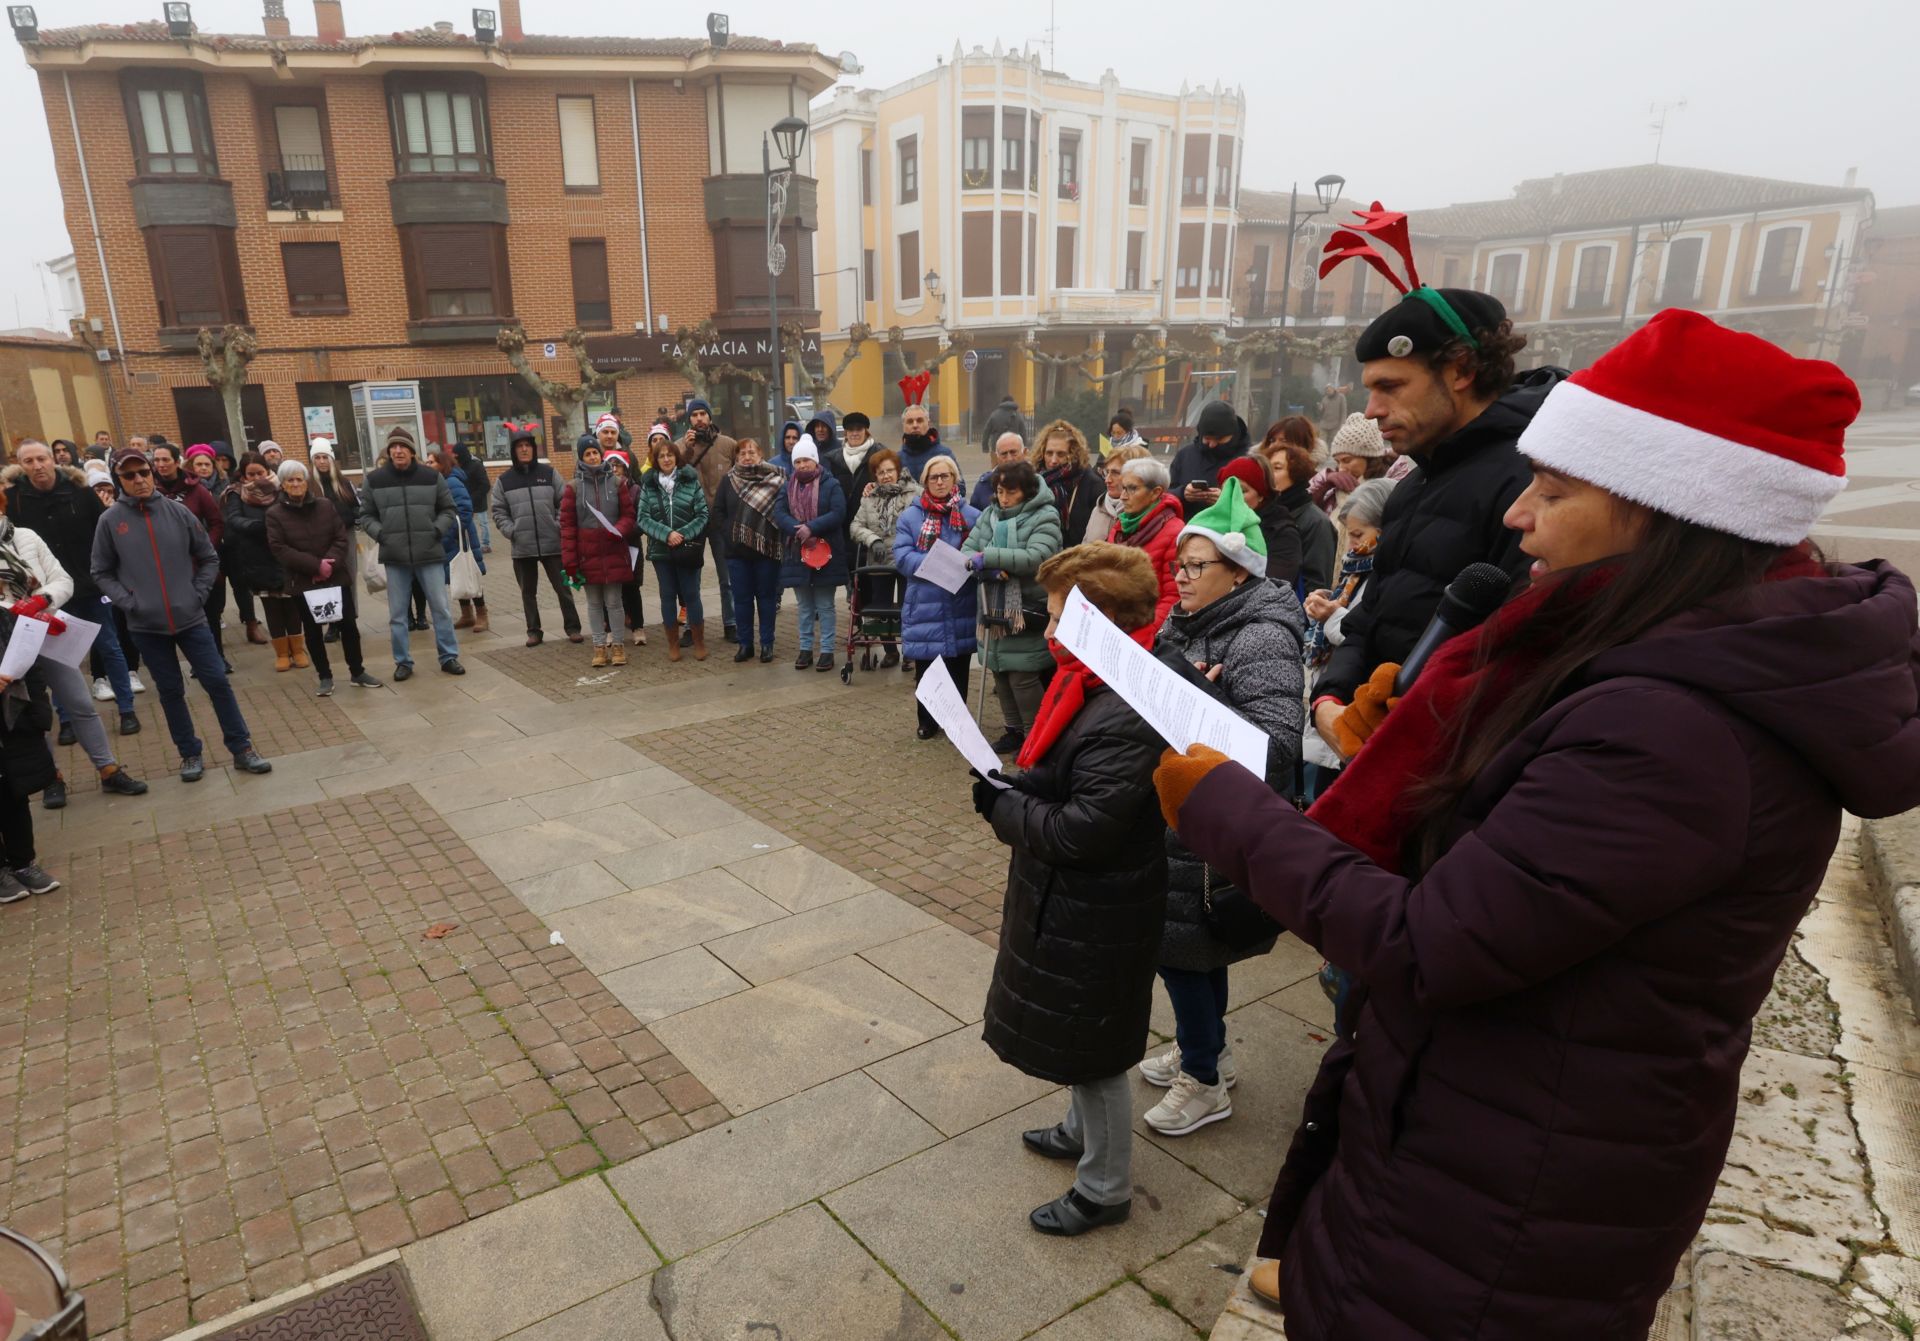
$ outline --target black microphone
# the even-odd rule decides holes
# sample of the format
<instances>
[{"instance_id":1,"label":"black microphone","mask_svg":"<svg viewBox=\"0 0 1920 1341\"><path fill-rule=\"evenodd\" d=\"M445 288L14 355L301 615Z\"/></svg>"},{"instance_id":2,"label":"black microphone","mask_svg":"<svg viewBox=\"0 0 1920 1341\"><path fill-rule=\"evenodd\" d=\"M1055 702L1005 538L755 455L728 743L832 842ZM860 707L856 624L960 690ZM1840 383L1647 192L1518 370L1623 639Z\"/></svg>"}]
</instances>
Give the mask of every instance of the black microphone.
<instances>
[{"instance_id":1,"label":"black microphone","mask_svg":"<svg viewBox=\"0 0 1920 1341\"><path fill-rule=\"evenodd\" d=\"M1512 582L1506 571L1493 563L1479 562L1464 568L1447 587L1430 622L1402 664L1394 683L1393 692L1396 697L1406 694L1422 671L1431 654L1449 639L1479 626L1504 602Z\"/></svg>"}]
</instances>

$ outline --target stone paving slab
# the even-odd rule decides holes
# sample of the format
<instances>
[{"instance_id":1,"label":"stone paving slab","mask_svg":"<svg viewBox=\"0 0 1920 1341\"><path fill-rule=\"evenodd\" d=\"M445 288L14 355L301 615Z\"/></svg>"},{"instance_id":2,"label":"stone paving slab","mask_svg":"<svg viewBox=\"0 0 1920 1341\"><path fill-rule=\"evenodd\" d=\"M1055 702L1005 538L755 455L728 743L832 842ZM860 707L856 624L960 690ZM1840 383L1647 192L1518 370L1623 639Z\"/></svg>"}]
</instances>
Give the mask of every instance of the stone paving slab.
<instances>
[{"instance_id":1,"label":"stone paving slab","mask_svg":"<svg viewBox=\"0 0 1920 1341\"><path fill-rule=\"evenodd\" d=\"M757 985L941 925L935 919L885 891L871 890L707 942L706 948L736 973Z\"/></svg>"},{"instance_id":2,"label":"stone paving slab","mask_svg":"<svg viewBox=\"0 0 1920 1341\"><path fill-rule=\"evenodd\" d=\"M750 988L750 984L701 946L697 945L601 975L604 985L644 1024Z\"/></svg>"},{"instance_id":3,"label":"stone paving slab","mask_svg":"<svg viewBox=\"0 0 1920 1341\"><path fill-rule=\"evenodd\" d=\"M597 973L606 973L681 950L724 935L785 916L785 911L722 870L708 869L644 889L628 891L549 915L550 924L564 935L584 962Z\"/></svg>"},{"instance_id":4,"label":"stone paving slab","mask_svg":"<svg viewBox=\"0 0 1920 1341\"><path fill-rule=\"evenodd\" d=\"M1218 1318L1242 1276L1243 1266L1253 1252L1265 1224L1264 1207L1249 1209L1139 1273L1140 1284L1203 1333Z\"/></svg>"},{"instance_id":5,"label":"stone paving slab","mask_svg":"<svg viewBox=\"0 0 1920 1341\"><path fill-rule=\"evenodd\" d=\"M651 1279L644 1277L576 1305L511 1335L506 1341L671 1341L650 1301Z\"/></svg>"},{"instance_id":6,"label":"stone paving slab","mask_svg":"<svg viewBox=\"0 0 1920 1341\"><path fill-rule=\"evenodd\" d=\"M977 1025L982 1019L994 963L996 951L951 926L943 925L860 952L861 956L961 1021Z\"/></svg>"},{"instance_id":7,"label":"stone paving slab","mask_svg":"<svg viewBox=\"0 0 1920 1341\"><path fill-rule=\"evenodd\" d=\"M937 1038L870 1066L866 1072L946 1136L954 1136L1053 1092L1055 1085L1029 1076L1003 1063L982 1040L977 1028L966 1028Z\"/></svg>"},{"instance_id":8,"label":"stone paving slab","mask_svg":"<svg viewBox=\"0 0 1920 1341\"><path fill-rule=\"evenodd\" d=\"M1160 1306L1140 1285L1125 1282L1034 1334L1033 1341L1161 1341L1191 1341L1194 1332L1175 1311Z\"/></svg>"}]
</instances>

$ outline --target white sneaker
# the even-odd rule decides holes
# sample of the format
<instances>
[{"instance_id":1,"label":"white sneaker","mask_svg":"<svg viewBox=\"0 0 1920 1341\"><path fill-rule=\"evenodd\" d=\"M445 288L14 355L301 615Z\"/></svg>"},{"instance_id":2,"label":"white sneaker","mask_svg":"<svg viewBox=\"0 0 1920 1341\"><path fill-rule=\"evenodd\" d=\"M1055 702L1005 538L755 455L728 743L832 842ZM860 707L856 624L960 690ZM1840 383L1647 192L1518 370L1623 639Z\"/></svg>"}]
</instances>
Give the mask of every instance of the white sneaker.
<instances>
[{"instance_id":1,"label":"white sneaker","mask_svg":"<svg viewBox=\"0 0 1920 1341\"><path fill-rule=\"evenodd\" d=\"M1143 1060L1139 1065L1141 1076L1148 1083L1161 1088L1170 1087L1181 1072L1181 1053L1177 1043L1163 1054ZM1230 1089L1237 1083L1237 1065L1229 1048L1223 1047L1216 1064L1221 1084Z\"/></svg>"},{"instance_id":2,"label":"white sneaker","mask_svg":"<svg viewBox=\"0 0 1920 1341\"><path fill-rule=\"evenodd\" d=\"M1183 1136L1232 1115L1231 1101L1225 1083L1207 1086L1182 1071L1174 1080L1165 1099L1144 1115L1146 1123L1158 1133L1169 1136Z\"/></svg>"},{"instance_id":3,"label":"white sneaker","mask_svg":"<svg viewBox=\"0 0 1920 1341\"><path fill-rule=\"evenodd\" d=\"M129 679L130 687L133 693L141 693L146 692L147 687L136 673L129 672Z\"/></svg>"},{"instance_id":4,"label":"white sneaker","mask_svg":"<svg viewBox=\"0 0 1920 1341\"><path fill-rule=\"evenodd\" d=\"M114 691L105 677L96 677L93 681L92 690L93 698L98 701L111 701L114 697Z\"/></svg>"}]
</instances>

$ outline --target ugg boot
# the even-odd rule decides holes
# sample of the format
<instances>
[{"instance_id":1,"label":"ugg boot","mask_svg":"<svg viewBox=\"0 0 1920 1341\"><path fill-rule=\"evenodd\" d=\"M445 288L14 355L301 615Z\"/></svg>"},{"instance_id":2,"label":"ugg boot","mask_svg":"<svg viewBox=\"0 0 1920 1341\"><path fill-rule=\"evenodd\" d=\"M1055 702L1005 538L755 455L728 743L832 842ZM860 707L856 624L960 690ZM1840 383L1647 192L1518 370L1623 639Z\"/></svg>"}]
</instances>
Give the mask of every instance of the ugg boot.
<instances>
[{"instance_id":1,"label":"ugg boot","mask_svg":"<svg viewBox=\"0 0 1920 1341\"><path fill-rule=\"evenodd\" d=\"M247 640L250 644L261 645L267 645L270 641L257 619L248 619L244 621Z\"/></svg>"},{"instance_id":2,"label":"ugg boot","mask_svg":"<svg viewBox=\"0 0 1920 1341\"><path fill-rule=\"evenodd\" d=\"M593 649L591 664L593 668L605 668L608 664L608 650L606 646L596 643Z\"/></svg>"},{"instance_id":3,"label":"ugg boot","mask_svg":"<svg viewBox=\"0 0 1920 1341\"><path fill-rule=\"evenodd\" d=\"M289 644L290 640L284 637L273 637L271 643L275 652L275 668L277 672L284 672L290 670L292 666Z\"/></svg>"},{"instance_id":4,"label":"ugg boot","mask_svg":"<svg viewBox=\"0 0 1920 1341\"><path fill-rule=\"evenodd\" d=\"M474 621L473 602L468 599L461 599L459 603L461 611L459 618L454 623L454 629L468 629L473 627Z\"/></svg>"},{"instance_id":5,"label":"ugg boot","mask_svg":"<svg viewBox=\"0 0 1920 1341\"><path fill-rule=\"evenodd\" d=\"M303 635L294 634L288 636L286 640L291 665L295 668L302 669L310 668L311 662L306 649Z\"/></svg>"},{"instance_id":6,"label":"ugg boot","mask_svg":"<svg viewBox=\"0 0 1920 1341\"><path fill-rule=\"evenodd\" d=\"M674 620L664 621L665 640L670 660L676 662L681 661L680 625Z\"/></svg>"},{"instance_id":7,"label":"ugg boot","mask_svg":"<svg viewBox=\"0 0 1920 1341\"><path fill-rule=\"evenodd\" d=\"M695 623L690 626L695 660L704 662L708 657L708 651L705 640L704 623Z\"/></svg>"},{"instance_id":8,"label":"ugg boot","mask_svg":"<svg viewBox=\"0 0 1920 1341\"><path fill-rule=\"evenodd\" d=\"M472 630L476 633L483 633L489 631L490 627L488 608L484 599L478 599L474 603Z\"/></svg>"},{"instance_id":9,"label":"ugg boot","mask_svg":"<svg viewBox=\"0 0 1920 1341\"><path fill-rule=\"evenodd\" d=\"M612 666L625 666L628 662L626 646L623 642L615 642L610 647L610 661Z\"/></svg>"}]
</instances>

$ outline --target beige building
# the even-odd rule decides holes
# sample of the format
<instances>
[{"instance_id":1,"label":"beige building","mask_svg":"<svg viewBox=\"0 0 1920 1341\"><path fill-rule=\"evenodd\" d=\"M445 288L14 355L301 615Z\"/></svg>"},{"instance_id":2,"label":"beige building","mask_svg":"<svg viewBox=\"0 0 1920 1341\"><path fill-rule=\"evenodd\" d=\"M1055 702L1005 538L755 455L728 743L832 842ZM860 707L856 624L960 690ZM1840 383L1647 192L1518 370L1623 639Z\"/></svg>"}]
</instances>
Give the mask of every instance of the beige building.
<instances>
[{"instance_id":1,"label":"beige building","mask_svg":"<svg viewBox=\"0 0 1920 1341\"><path fill-rule=\"evenodd\" d=\"M945 432L977 438L986 413L1006 393L1029 415L1053 393L1086 386L1076 374L1028 357L1026 342L1059 356L1121 357L1139 332L1222 325L1233 319L1230 267L1238 218L1236 201L1246 113L1241 93L1217 88L1166 94L1125 87L1111 70L1089 82L1044 69L1036 55L955 47L950 60L886 90L844 89L812 111L812 154L819 190L816 274L825 365L837 366L849 326L864 321L880 332L898 325L917 364L929 362L956 330L969 332L978 359L969 373L958 358L941 363L928 399ZM898 349L867 344L832 394L838 408L896 412L906 363ZM1150 405L1163 393L1157 374L1121 391Z\"/></svg>"}]
</instances>

